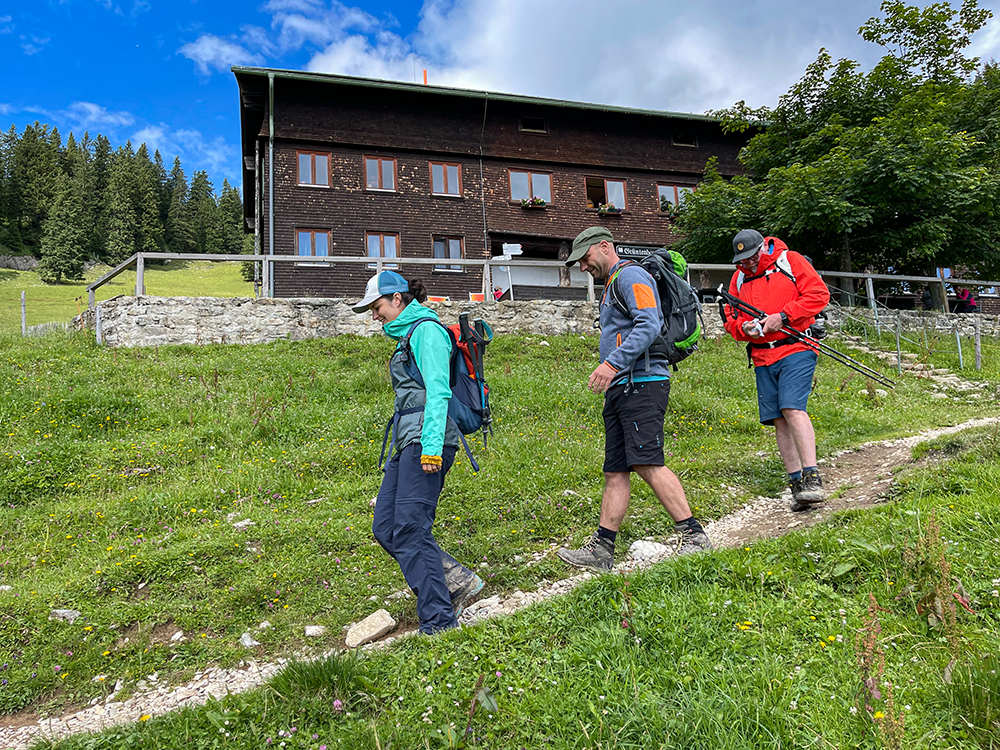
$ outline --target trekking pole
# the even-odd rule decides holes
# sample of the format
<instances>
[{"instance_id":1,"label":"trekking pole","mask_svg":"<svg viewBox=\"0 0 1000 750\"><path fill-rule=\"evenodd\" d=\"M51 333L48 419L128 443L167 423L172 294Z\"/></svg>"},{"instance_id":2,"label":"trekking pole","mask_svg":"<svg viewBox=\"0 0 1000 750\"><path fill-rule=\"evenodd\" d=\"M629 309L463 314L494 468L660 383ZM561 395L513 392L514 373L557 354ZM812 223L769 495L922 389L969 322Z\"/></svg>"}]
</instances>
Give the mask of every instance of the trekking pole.
<instances>
[{"instance_id":1,"label":"trekking pole","mask_svg":"<svg viewBox=\"0 0 1000 750\"><path fill-rule=\"evenodd\" d=\"M781 330L785 335L798 341L816 352L821 353L864 376L890 388L894 388L895 383L874 369L834 348L815 339L800 331L789 326L782 326ZM733 309L761 320L767 317L766 313L725 291L721 284L717 291Z\"/></svg>"}]
</instances>

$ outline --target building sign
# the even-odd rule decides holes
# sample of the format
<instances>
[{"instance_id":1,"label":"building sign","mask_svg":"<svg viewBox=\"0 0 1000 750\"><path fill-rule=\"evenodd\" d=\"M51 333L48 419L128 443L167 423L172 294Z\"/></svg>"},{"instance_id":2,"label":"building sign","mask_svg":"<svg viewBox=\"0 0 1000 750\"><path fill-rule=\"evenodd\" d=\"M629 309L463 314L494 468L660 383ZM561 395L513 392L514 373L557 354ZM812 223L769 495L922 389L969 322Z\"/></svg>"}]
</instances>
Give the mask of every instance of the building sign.
<instances>
[{"instance_id":1,"label":"building sign","mask_svg":"<svg viewBox=\"0 0 1000 750\"><path fill-rule=\"evenodd\" d=\"M615 247L619 257L633 259L640 259L645 257L662 248L662 246L643 246L616 244Z\"/></svg>"}]
</instances>

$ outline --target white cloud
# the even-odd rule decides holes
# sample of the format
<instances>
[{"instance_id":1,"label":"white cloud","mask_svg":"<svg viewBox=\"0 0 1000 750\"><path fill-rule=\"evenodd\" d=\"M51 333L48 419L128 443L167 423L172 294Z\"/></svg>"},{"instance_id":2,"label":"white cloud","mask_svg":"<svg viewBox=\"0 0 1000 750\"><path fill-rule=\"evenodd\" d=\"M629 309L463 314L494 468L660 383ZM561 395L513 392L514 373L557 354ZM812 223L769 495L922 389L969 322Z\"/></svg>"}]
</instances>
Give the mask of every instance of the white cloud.
<instances>
[{"instance_id":1,"label":"white cloud","mask_svg":"<svg viewBox=\"0 0 1000 750\"><path fill-rule=\"evenodd\" d=\"M185 168L189 172L195 169L204 169L211 175L221 174L235 184L239 184L242 175L233 171L233 166L239 164L239 155L238 148L226 142L221 136L207 141L200 131L188 129L171 130L166 124L146 126L133 134L131 139L135 147L144 142L151 154L158 149L168 167L175 156L179 156Z\"/></svg>"},{"instance_id":2,"label":"white cloud","mask_svg":"<svg viewBox=\"0 0 1000 750\"><path fill-rule=\"evenodd\" d=\"M12 16L7 15L5 16L0 16L0 34L8 34L13 33L14 28L14 24L12 22Z\"/></svg>"},{"instance_id":3,"label":"white cloud","mask_svg":"<svg viewBox=\"0 0 1000 750\"><path fill-rule=\"evenodd\" d=\"M696 112L725 107L742 98L754 105L773 104L802 74L822 46L835 58L848 57L869 68L884 52L860 39L856 30L877 11L871 0L760 0L750 3L733 0L703 0L699 3L665 0L545 0L424 0L416 30L400 35L394 17L378 18L364 10L333 0L267 0L260 9L271 15L270 29L244 25L239 36L223 38L208 34L180 49L206 74L234 63L259 64L306 50L311 55L303 67L308 70L400 80L418 80L421 69L428 68L430 83L647 108ZM988 58L1000 50L1000 24L995 20L975 38L974 53ZM997 0L982 0L985 8Z\"/></svg>"},{"instance_id":4,"label":"white cloud","mask_svg":"<svg viewBox=\"0 0 1000 750\"><path fill-rule=\"evenodd\" d=\"M106 108L95 103L79 101L71 104L60 114L77 128L87 129L92 127L107 128L113 129L132 125L136 120L131 113L124 111L110 111Z\"/></svg>"},{"instance_id":5,"label":"white cloud","mask_svg":"<svg viewBox=\"0 0 1000 750\"><path fill-rule=\"evenodd\" d=\"M212 68L222 71L227 71L232 65L263 65L266 59L260 54L248 50L236 41L219 37L212 34L204 34L195 41L182 46L177 52L194 61L200 73L204 75L209 75Z\"/></svg>"},{"instance_id":6,"label":"white cloud","mask_svg":"<svg viewBox=\"0 0 1000 750\"><path fill-rule=\"evenodd\" d=\"M6 109L3 113L25 112L43 117L58 127L67 127L72 130L81 131L97 129L109 136L115 136L118 128L130 126L135 122L134 115L125 111L111 111L100 105L89 102L78 101L61 110L53 110L33 105L22 106L4 105Z\"/></svg>"},{"instance_id":7,"label":"white cloud","mask_svg":"<svg viewBox=\"0 0 1000 750\"><path fill-rule=\"evenodd\" d=\"M21 46L26 55L30 56L42 51L46 45L52 40L48 37L42 37L21 35L22 42Z\"/></svg>"}]
</instances>

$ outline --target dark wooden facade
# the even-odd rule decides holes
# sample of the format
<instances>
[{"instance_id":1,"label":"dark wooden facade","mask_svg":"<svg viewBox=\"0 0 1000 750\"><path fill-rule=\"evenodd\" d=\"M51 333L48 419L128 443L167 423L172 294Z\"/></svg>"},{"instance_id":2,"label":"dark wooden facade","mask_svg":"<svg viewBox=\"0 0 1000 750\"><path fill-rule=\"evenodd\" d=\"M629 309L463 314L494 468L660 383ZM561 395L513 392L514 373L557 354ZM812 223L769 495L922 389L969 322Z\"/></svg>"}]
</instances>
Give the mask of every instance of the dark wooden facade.
<instances>
[{"instance_id":1,"label":"dark wooden facade","mask_svg":"<svg viewBox=\"0 0 1000 750\"><path fill-rule=\"evenodd\" d=\"M420 274L434 294L465 298L469 292L485 291L480 268L432 270L430 266L405 265L406 257L432 258L434 238L459 239L464 258L483 259L500 254L502 242L521 243L525 258L557 259L581 228L603 223L622 244L660 246L676 238L673 222L659 206L658 184L696 188L708 157L716 156L722 175L738 174L737 155L747 136L723 134L717 121L704 117L338 76L251 68L233 68L240 88L245 209L248 231L259 228L260 253L297 254L296 234L304 230L328 237L330 255L366 256L368 232L396 236L402 273L409 278ZM358 296L373 272L366 264L323 266L321 257L303 258L303 264L274 264L273 296ZM550 175L551 201L543 208L525 208L511 199L510 170ZM588 203L587 178L623 181L627 204L621 215L600 216ZM459 166L460 175L458 195L432 195L431 162ZM366 188L365 158L392 160L395 183L391 191ZM310 169L328 167L328 186L300 184L299 154L313 157ZM270 245L268 174L273 168L273 249ZM268 164L272 122L269 101L273 100L273 164Z\"/></svg>"}]
</instances>

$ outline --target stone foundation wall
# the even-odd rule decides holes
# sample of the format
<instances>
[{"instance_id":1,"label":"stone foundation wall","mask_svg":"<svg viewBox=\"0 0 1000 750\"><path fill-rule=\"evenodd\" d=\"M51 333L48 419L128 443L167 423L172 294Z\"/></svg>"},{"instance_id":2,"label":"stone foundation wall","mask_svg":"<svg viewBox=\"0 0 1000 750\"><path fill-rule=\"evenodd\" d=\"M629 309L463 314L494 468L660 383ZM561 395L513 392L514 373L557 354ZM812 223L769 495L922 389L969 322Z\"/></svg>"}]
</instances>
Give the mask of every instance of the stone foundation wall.
<instances>
[{"instance_id":1,"label":"stone foundation wall","mask_svg":"<svg viewBox=\"0 0 1000 750\"><path fill-rule=\"evenodd\" d=\"M381 326L371 320L370 314L358 315L350 311L350 300L339 298L262 299L197 297L193 298L119 296L100 303L103 342L115 347L224 343L252 344L283 340L300 340L350 334L367 336L381 334ZM456 323L461 312L486 319L497 334L518 333L553 335L568 333L596 335L597 303L582 301L552 301L538 300L491 303L453 302L427 303L448 324ZM957 327L964 337L973 335L976 316L980 319L982 335L1000 337L1000 316L948 314L917 311L881 311L879 321L893 331L898 314L904 331L930 330L952 334ZM723 335L717 304L706 304L703 311L707 336ZM830 307L827 311L829 328L839 328L842 316L840 308ZM95 330L96 311L86 311L81 318L87 331ZM875 323L871 311L865 308L852 308L851 315Z\"/></svg>"}]
</instances>

